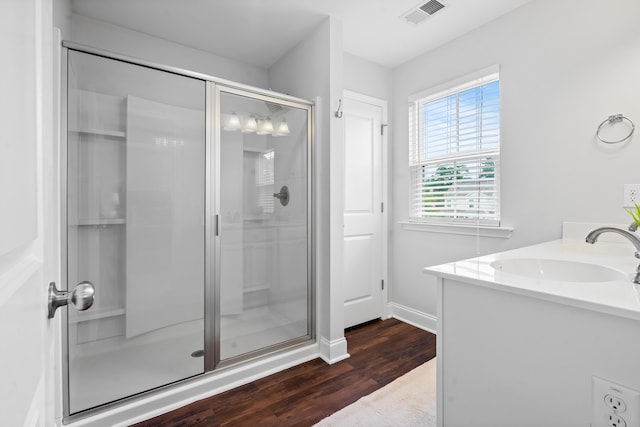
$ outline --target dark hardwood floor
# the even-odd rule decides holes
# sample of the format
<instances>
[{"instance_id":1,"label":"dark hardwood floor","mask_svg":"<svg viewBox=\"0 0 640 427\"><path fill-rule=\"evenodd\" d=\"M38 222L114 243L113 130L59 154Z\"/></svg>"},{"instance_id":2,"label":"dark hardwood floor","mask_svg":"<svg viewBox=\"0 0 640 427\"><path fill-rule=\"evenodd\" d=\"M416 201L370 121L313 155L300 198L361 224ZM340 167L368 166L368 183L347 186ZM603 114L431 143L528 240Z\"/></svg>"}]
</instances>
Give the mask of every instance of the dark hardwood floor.
<instances>
[{"instance_id":1,"label":"dark hardwood floor","mask_svg":"<svg viewBox=\"0 0 640 427\"><path fill-rule=\"evenodd\" d=\"M349 329L345 333L348 343L349 359L330 365L319 359L302 364L234 389L197 402L135 425L136 427L159 426L310 426L364 396L373 392L420 365L435 357L436 345L435 335L394 319L375 321Z\"/></svg>"}]
</instances>

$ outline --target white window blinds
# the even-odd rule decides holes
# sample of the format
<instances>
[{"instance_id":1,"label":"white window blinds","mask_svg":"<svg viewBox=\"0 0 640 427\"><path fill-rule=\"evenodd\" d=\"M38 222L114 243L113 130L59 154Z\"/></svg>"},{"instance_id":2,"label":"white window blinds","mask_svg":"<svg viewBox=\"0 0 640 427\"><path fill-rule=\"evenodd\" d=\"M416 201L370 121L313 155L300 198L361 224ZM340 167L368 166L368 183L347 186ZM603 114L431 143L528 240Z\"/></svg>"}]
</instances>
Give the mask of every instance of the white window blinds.
<instances>
[{"instance_id":1,"label":"white window blinds","mask_svg":"<svg viewBox=\"0 0 640 427\"><path fill-rule=\"evenodd\" d=\"M499 76L495 72L428 95L417 95L410 98L409 111L410 164L411 180L411 219L423 221L465 223L499 226L500 110L500 99Z\"/></svg>"}]
</instances>

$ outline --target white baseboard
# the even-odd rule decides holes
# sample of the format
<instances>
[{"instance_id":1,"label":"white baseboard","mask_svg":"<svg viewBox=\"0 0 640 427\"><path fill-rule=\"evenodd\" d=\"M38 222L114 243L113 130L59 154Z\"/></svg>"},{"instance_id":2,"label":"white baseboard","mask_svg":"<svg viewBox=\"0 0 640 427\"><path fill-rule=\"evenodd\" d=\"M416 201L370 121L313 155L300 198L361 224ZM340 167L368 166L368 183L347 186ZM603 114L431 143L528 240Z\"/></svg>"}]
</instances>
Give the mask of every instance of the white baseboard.
<instances>
[{"instance_id":1,"label":"white baseboard","mask_svg":"<svg viewBox=\"0 0 640 427\"><path fill-rule=\"evenodd\" d=\"M392 317L432 333L436 335L438 320L435 316L395 303L389 303L388 306L390 317Z\"/></svg>"},{"instance_id":2,"label":"white baseboard","mask_svg":"<svg viewBox=\"0 0 640 427\"><path fill-rule=\"evenodd\" d=\"M319 342L319 350L320 356L326 363L331 364L341 361L350 357L347 351L347 343L346 338L343 337L332 341L330 341L323 337L320 337Z\"/></svg>"}]
</instances>

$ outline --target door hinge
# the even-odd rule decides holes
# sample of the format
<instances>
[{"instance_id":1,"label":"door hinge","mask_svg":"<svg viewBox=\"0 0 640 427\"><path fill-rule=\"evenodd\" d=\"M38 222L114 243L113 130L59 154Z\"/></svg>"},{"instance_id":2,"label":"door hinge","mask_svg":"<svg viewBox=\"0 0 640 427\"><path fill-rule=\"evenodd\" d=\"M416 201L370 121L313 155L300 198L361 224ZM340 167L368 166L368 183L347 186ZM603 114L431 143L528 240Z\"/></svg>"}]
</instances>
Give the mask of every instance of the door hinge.
<instances>
[{"instance_id":1,"label":"door hinge","mask_svg":"<svg viewBox=\"0 0 640 427\"><path fill-rule=\"evenodd\" d=\"M214 225L215 231L214 229L214 234L217 238L219 235L219 215L217 214L215 216Z\"/></svg>"},{"instance_id":2,"label":"door hinge","mask_svg":"<svg viewBox=\"0 0 640 427\"><path fill-rule=\"evenodd\" d=\"M381 289L384 290L384 280L381 280Z\"/></svg>"},{"instance_id":3,"label":"door hinge","mask_svg":"<svg viewBox=\"0 0 640 427\"><path fill-rule=\"evenodd\" d=\"M384 128L388 126L388 124L381 124L380 127L381 135L384 135Z\"/></svg>"},{"instance_id":4,"label":"door hinge","mask_svg":"<svg viewBox=\"0 0 640 427\"><path fill-rule=\"evenodd\" d=\"M384 203L381 203L381 213L384 213Z\"/></svg>"}]
</instances>

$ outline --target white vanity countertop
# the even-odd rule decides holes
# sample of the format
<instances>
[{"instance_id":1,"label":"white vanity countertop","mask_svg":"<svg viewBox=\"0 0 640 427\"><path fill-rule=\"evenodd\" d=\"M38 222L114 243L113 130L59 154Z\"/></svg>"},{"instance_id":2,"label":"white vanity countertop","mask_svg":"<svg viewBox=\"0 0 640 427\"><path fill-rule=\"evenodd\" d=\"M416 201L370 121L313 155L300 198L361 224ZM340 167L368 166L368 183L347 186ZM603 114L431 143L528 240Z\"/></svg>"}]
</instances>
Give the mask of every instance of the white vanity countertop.
<instances>
[{"instance_id":1,"label":"white vanity countertop","mask_svg":"<svg viewBox=\"0 0 640 427\"><path fill-rule=\"evenodd\" d=\"M631 282L640 261L634 257L635 248L628 242L612 243L603 238L594 244L588 244L582 239L567 238L513 250L425 268L425 273L444 278L509 292L628 318L640 320L640 286ZM581 282L559 281L529 277L494 269L490 264L495 261L515 258L561 260L600 265L615 269L624 274L624 279L614 281L585 283Z\"/></svg>"}]
</instances>

